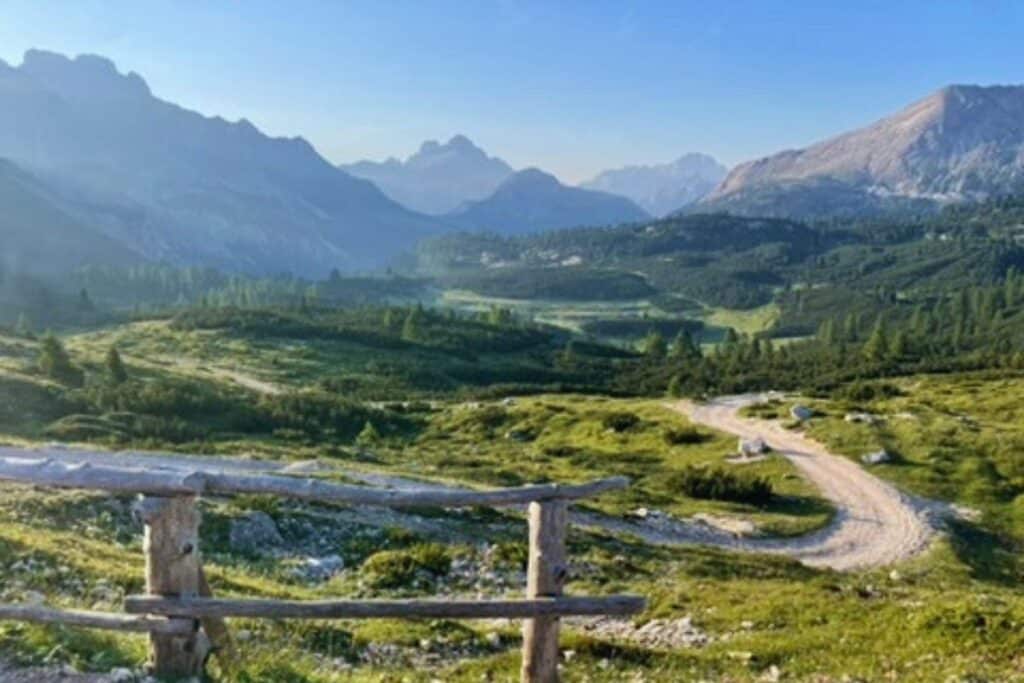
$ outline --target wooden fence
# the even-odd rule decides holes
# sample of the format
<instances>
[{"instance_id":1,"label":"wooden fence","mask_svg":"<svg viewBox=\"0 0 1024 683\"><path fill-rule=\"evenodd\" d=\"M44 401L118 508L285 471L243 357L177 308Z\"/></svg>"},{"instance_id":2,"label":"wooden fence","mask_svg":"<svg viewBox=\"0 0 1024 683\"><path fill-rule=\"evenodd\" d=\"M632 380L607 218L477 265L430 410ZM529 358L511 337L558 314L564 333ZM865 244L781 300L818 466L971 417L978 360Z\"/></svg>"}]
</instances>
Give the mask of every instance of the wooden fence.
<instances>
[{"instance_id":1,"label":"wooden fence","mask_svg":"<svg viewBox=\"0 0 1024 683\"><path fill-rule=\"evenodd\" d=\"M628 486L625 478L611 478L574 486L550 484L486 491L452 490L386 490L289 477L75 464L28 458L0 458L0 480L40 486L142 494L135 512L145 527L144 540L146 595L126 597L123 614L53 609L35 605L0 605L0 619L149 633L152 673L162 677L188 677L202 673L208 655L214 654L228 671L238 663L238 653L224 619L234 617L285 619L451 618L460 619L505 618L524 619L521 679L530 683L558 681L560 617L586 615L633 615L644 609L644 599L636 596L574 597L562 595L568 569L566 550L568 502ZM306 601L215 599L205 578L200 553L198 496L211 495L267 494L326 503L389 507L439 506L444 507L508 506L528 505L529 531L528 579L525 599L469 600L422 599Z\"/></svg>"}]
</instances>

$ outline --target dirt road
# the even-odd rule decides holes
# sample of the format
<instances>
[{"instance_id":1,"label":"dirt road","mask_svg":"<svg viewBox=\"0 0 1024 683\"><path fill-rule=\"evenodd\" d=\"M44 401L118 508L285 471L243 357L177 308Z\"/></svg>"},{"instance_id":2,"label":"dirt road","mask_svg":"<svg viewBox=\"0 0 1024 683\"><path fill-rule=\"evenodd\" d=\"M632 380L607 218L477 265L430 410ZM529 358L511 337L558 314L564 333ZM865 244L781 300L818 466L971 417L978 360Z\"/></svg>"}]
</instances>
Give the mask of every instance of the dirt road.
<instances>
[{"instance_id":1,"label":"dirt road","mask_svg":"<svg viewBox=\"0 0 1024 683\"><path fill-rule=\"evenodd\" d=\"M739 417L739 409L764 398L758 395L719 398L704 404L677 402L668 406L690 418L693 422L747 438L762 437L776 451L784 455L838 510L830 525L812 534L790 539L740 537L700 521L680 519L665 515L652 515L646 519L620 518L584 512L573 512L573 522L582 526L617 533L629 533L649 543L661 545L705 544L742 551L777 553L793 557L808 565L843 570L884 566L906 559L925 549L935 535L939 516L946 511L941 504L914 499L845 458L828 453L819 443L767 421ZM54 446L31 450L0 447L0 457L42 457L68 462L215 471L297 474L336 468L321 464L308 471L307 465L245 459L172 454L98 452ZM386 473L374 473L344 470L344 475L372 486L402 489L449 488L443 484L423 482Z\"/></svg>"},{"instance_id":2,"label":"dirt road","mask_svg":"<svg viewBox=\"0 0 1024 683\"><path fill-rule=\"evenodd\" d=\"M820 444L773 422L739 417L739 409L763 399L759 394L720 398L700 405L686 401L671 404L672 408L688 416L693 422L746 438L762 437L776 451L782 454L835 506L837 513L831 524L819 531L799 538L783 540L760 539L738 540L728 545L741 549L782 553L796 558L809 565L829 567L840 570L888 565L910 557L926 548L936 533L936 520L943 506L911 497L871 474L849 459L831 454Z\"/></svg>"}]
</instances>

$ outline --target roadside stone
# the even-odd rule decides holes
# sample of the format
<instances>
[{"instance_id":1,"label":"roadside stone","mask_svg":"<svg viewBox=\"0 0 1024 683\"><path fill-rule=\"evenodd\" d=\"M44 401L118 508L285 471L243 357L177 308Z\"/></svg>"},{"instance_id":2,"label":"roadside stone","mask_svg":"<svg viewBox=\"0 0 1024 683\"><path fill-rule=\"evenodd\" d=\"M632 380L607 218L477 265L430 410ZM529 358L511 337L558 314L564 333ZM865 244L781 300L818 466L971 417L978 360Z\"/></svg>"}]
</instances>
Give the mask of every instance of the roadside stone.
<instances>
[{"instance_id":1,"label":"roadside stone","mask_svg":"<svg viewBox=\"0 0 1024 683\"><path fill-rule=\"evenodd\" d=\"M791 417L796 420L803 422L815 416L814 410L806 406L798 404L792 407L790 411Z\"/></svg>"},{"instance_id":2,"label":"roadside stone","mask_svg":"<svg viewBox=\"0 0 1024 683\"><path fill-rule=\"evenodd\" d=\"M863 455L861 459L864 464L871 465L876 465L889 463L893 461L893 456L885 450L881 450L879 451L870 453Z\"/></svg>"}]
</instances>

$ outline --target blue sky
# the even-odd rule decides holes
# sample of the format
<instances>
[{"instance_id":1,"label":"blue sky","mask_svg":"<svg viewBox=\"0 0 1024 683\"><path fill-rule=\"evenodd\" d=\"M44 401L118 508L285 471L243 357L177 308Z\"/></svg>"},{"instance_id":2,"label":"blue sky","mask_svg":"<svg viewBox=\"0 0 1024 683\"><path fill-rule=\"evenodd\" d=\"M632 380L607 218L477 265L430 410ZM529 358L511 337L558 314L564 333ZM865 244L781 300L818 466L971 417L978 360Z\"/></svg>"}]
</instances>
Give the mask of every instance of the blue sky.
<instances>
[{"instance_id":1,"label":"blue sky","mask_svg":"<svg viewBox=\"0 0 1024 683\"><path fill-rule=\"evenodd\" d=\"M459 132L518 167L537 165L573 182L621 164L669 161L688 151L707 152L730 164L807 143L874 120L948 83L1024 83L1024 3L988 1L723 2L581 0L574 2L383 0L370 1L152 0L5 0L0 5L0 58L16 65L27 47L109 56L122 68L143 74L156 95L210 115L249 119L269 134L306 136L332 162L408 155L425 139L444 139Z\"/></svg>"}]
</instances>

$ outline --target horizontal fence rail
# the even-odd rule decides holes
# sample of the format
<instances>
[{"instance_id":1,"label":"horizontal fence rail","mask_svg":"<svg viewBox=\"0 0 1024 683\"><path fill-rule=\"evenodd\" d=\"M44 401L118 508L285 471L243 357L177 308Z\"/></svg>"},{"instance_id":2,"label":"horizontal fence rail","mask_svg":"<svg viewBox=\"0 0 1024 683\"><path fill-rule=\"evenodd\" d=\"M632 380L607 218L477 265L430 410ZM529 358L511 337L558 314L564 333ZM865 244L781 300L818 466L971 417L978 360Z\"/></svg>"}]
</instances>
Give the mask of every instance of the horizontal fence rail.
<instances>
[{"instance_id":1,"label":"horizontal fence rail","mask_svg":"<svg viewBox=\"0 0 1024 683\"><path fill-rule=\"evenodd\" d=\"M397 618L456 619L530 618L545 616L571 616L632 615L644 609L644 599L638 596L621 595L604 597L566 597L513 600L434 600L301 601L235 599L181 599L144 596L131 596L125 599L125 611L131 614L144 614L191 618L234 617L283 619L393 619Z\"/></svg>"},{"instance_id":2,"label":"horizontal fence rail","mask_svg":"<svg viewBox=\"0 0 1024 683\"><path fill-rule=\"evenodd\" d=\"M195 629L192 625L182 621L144 615L131 615L79 610L65 610L36 605L0 604L0 620L8 620L47 624L57 624L126 632L153 633L168 635L187 635Z\"/></svg>"},{"instance_id":3,"label":"horizontal fence rail","mask_svg":"<svg viewBox=\"0 0 1024 683\"><path fill-rule=\"evenodd\" d=\"M104 491L116 493L137 493L154 496L175 496L265 494L317 502L397 508L406 507L504 507L553 500L572 500L590 497L629 486L629 480L624 477L613 477L576 485L547 484L481 491L456 489L450 490L425 489L393 490L331 483L317 479L275 475L251 475L196 471L185 471L68 463L48 459L0 457L0 480L48 487Z\"/></svg>"},{"instance_id":4,"label":"horizontal fence rail","mask_svg":"<svg viewBox=\"0 0 1024 683\"><path fill-rule=\"evenodd\" d=\"M339 484L317 479L264 474L242 474L181 469L128 467L69 463L38 457L12 457L0 456L0 481L46 487L143 494L134 511L145 527L144 542L146 595L126 597L123 614L58 609L39 605L0 605L0 619L150 634L150 671L161 678L189 678L202 674L208 654L216 654L224 671L234 670L243 655L235 645L225 618L316 619L436 618L467 619L524 619L521 679L525 683L553 683L558 680L560 618L566 616L629 616L645 609L643 597L627 595L591 597L562 595L569 571L566 548L568 502L629 486L627 478L617 477L573 485L547 484L492 490L435 489L393 490ZM492 507L528 505L529 543L526 595L523 599L464 600L460 599L350 600L305 601L215 598L206 579L199 546L199 495L263 494L333 504L388 507Z\"/></svg>"}]
</instances>

